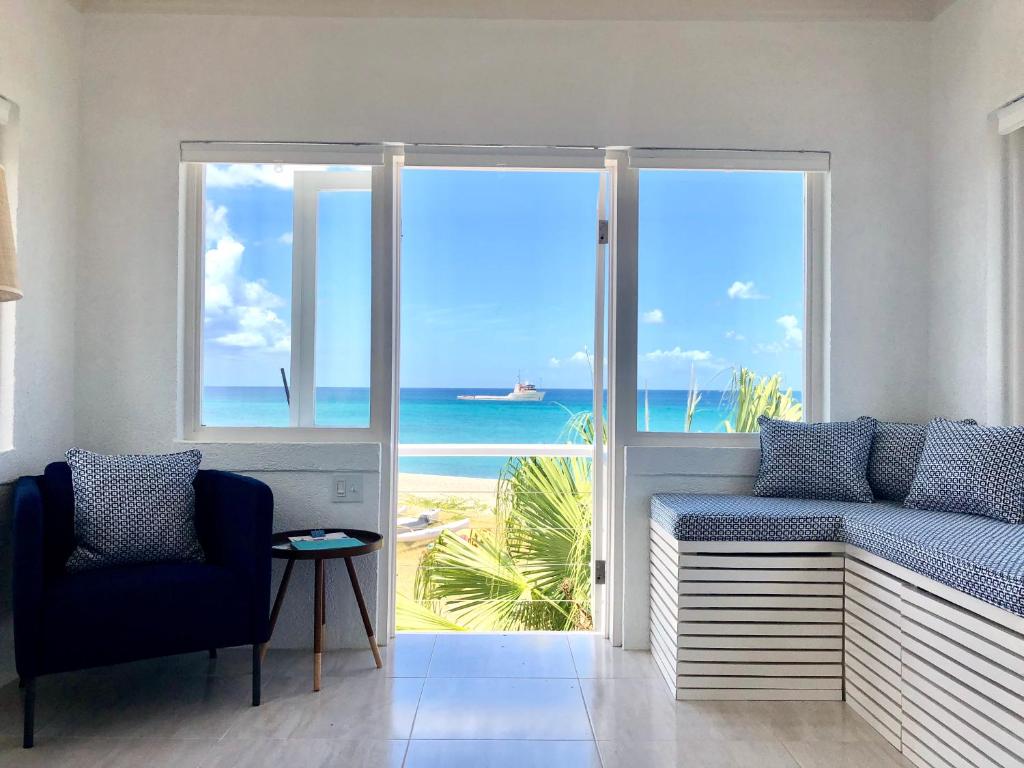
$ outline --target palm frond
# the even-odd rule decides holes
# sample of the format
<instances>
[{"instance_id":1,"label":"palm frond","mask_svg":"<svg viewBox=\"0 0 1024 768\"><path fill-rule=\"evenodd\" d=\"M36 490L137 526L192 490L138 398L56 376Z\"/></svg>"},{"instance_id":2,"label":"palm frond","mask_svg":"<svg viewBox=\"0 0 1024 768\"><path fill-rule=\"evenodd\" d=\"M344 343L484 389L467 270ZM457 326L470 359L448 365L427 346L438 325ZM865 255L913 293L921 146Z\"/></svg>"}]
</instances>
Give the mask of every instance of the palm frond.
<instances>
[{"instance_id":1,"label":"palm frond","mask_svg":"<svg viewBox=\"0 0 1024 768\"><path fill-rule=\"evenodd\" d=\"M431 610L426 606L403 594L398 593L396 603L396 628L400 631L466 631L466 627L462 626Z\"/></svg>"}]
</instances>

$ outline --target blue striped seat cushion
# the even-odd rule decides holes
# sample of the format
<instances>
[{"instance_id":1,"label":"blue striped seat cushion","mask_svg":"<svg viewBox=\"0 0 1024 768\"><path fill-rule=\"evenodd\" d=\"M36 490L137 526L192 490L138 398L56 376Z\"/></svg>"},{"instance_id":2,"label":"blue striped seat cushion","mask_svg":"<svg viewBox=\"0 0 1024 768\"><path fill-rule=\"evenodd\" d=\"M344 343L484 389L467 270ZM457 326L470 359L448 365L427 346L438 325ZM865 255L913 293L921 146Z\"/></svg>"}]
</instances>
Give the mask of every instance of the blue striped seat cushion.
<instances>
[{"instance_id":1,"label":"blue striped seat cushion","mask_svg":"<svg viewBox=\"0 0 1024 768\"><path fill-rule=\"evenodd\" d=\"M696 541L825 541L838 540L843 511L856 503L792 498L771 498L737 495L720 495L664 493L652 496L650 517L677 540Z\"/></svg>"},{"instance_id":2,"label":"blue striped seat cushion","mask_svg":"<svg viewBox=\"0 0 1024 768\"><path fill-rule=\"evenodd\" d=\"M1018 615L1024 616L1024 527L981 516L905 508L893 503L862 503L745 496L665 493L651 496L650 518L673 538L684 541L841 541L861 548L936 581Z\"/></svg>"},{"instance_id":3,"label":"blue striped seat cushion","mask_svg":"<svg viewBox=\"0 0 1024 768\"><path fill-rule=\"evenodd\" d=\"M1016 614L1024 617L1024 525L964 513L911 509L886 505L862 505L850 511L843 519L843 540L936 581Z\"/></svg>"}]
</instances>

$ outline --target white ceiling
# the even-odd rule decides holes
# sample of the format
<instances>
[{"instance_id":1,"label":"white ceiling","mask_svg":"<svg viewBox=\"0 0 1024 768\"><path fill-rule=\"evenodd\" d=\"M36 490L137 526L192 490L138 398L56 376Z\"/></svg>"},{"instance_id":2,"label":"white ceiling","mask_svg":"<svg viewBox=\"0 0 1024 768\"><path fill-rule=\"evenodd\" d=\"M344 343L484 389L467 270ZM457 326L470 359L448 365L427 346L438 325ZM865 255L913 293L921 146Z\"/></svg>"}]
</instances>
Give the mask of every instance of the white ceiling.
<instances>
[{"instance_id":1,"label":"white ceiling","mask_svg":"<svg viewBox=\"0 0 1024 768\"><path fill-rule=\"evenodd\" d=\"M67 0L74 6L88 13L185 13L361 17L470 18L489 19L624 20L851 20L859 19L930 20L956 0L516 0Z\"/></svg>"}]
</instances>

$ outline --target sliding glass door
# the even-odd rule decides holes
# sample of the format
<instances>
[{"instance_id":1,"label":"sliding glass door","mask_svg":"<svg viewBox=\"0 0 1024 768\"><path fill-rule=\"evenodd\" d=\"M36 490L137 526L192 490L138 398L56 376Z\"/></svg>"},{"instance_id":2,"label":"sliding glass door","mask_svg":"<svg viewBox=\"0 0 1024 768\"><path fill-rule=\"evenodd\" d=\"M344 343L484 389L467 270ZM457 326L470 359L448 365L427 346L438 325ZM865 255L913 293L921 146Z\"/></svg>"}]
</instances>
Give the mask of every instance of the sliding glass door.
<instances>
[{"instance_id":1,"label":"sliding glass door","mask_svg":"<svg viewBox=\"0 0 1024 768\"><path fill-rule=\"evenodd\" d=\"M574 169L450 167L406 167L401 174L400 344L399 457L396 558L397 630L593 630L601 617L595 615L595 525L603 511L603 449L604 399L606 171L600 168Z\"/></svg>"}]
</instances>

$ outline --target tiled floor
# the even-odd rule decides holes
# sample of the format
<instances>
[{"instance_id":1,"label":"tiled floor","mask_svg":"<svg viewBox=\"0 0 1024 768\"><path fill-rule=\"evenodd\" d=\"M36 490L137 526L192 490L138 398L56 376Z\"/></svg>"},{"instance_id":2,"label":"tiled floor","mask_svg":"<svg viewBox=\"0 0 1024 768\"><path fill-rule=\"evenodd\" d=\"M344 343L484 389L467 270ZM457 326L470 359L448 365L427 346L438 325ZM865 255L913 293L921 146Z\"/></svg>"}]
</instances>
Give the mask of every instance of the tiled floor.
<instances>
[{"instance_id":1,"label":"tiled floor","mask_svg":"<svg viewBox=\"0 0 1024 768\"><path fill-rule=\"evenodd\" d=\"M200 654L40 679L38 688L37 747L28 751L20 749L20 696L15 683L0 688L0 766L153 768L259 766L428 767L513 768L603 766L607 768L744 768L891 768L909 765L852 711L839 703L675 703L647 653L617 650L591 635L446 635L401 635L386 651L386 669L375 671L368 650L329 653L322 692L311 693L311 656L305 652L271 650L264 667L263 706L249 707L248 649L222 651L216 662Z\"/></svg>"}]
</instances>

